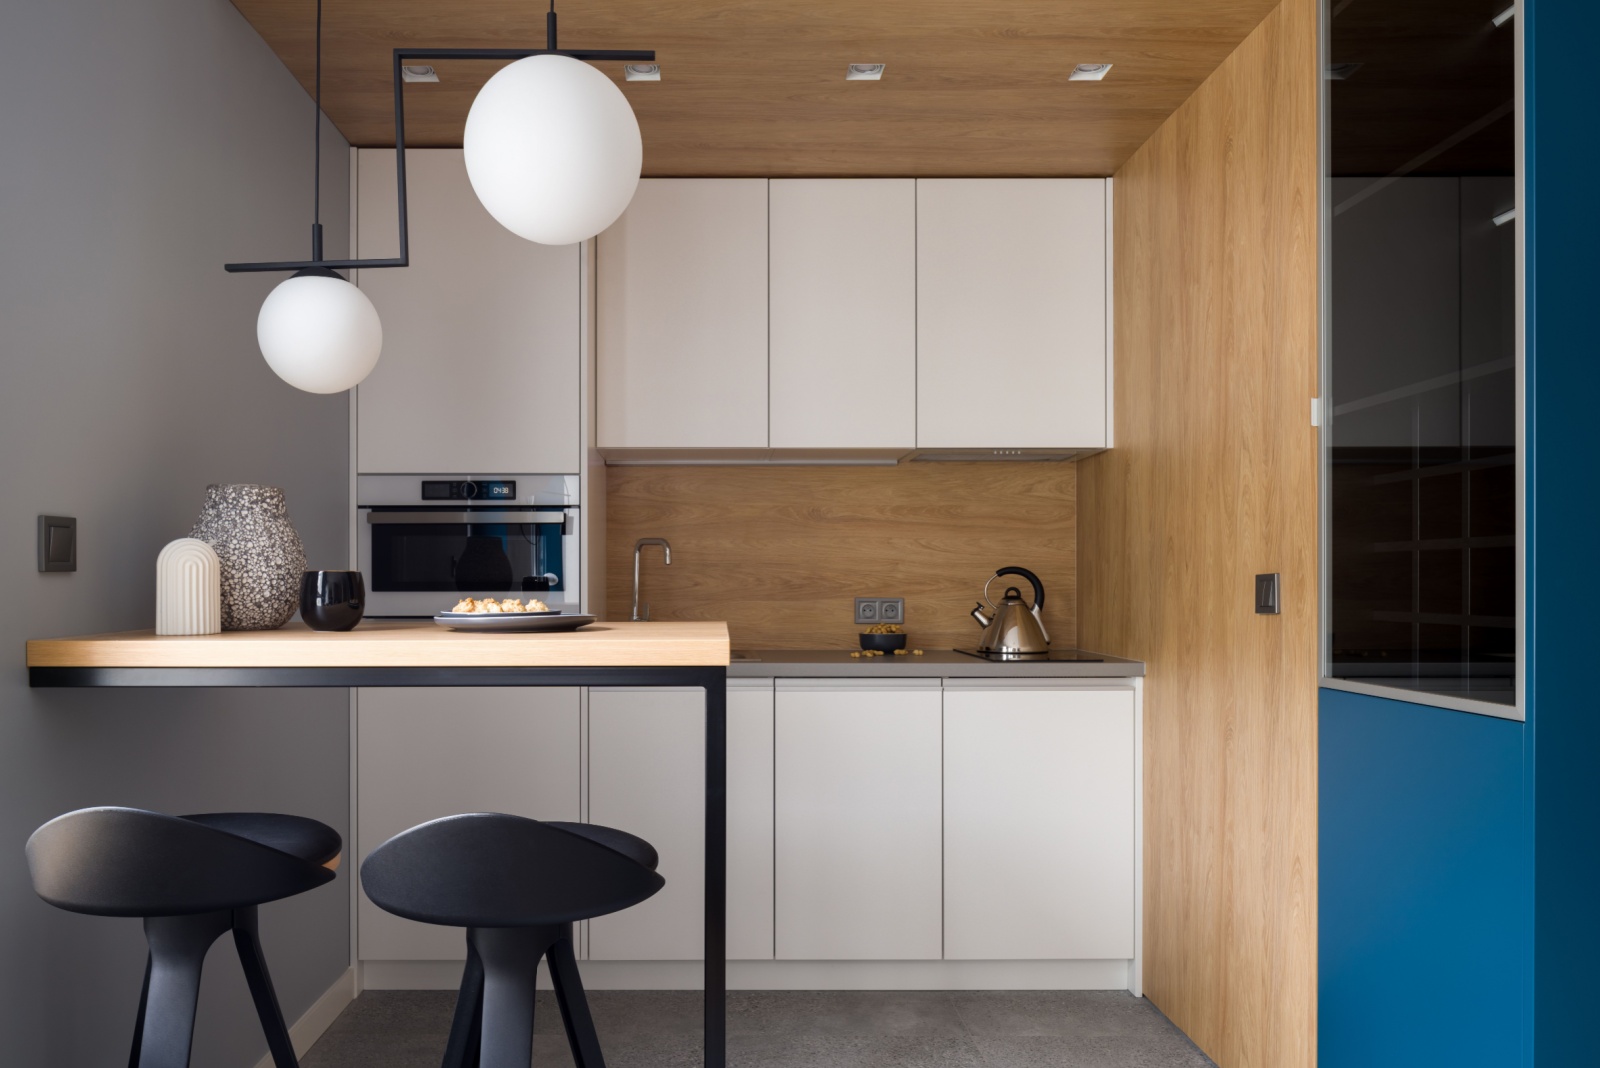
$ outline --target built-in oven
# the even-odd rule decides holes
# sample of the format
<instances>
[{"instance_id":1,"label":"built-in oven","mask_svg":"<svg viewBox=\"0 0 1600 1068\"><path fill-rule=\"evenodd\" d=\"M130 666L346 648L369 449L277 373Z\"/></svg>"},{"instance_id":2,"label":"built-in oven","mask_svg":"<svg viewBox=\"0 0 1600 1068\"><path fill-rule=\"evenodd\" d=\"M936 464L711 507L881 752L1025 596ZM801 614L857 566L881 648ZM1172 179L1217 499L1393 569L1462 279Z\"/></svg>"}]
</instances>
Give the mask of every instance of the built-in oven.
<instances>
[{"instance_id":1,"label":"built-in oven","mask_svg":"<svg viewBox=\"0 0 1600 1068\"><path fill-rule=\"evenodd\" d=\"M358 556L367 591L368 617L426 617L452 607L461 597L536 598L556 610L580 612L578 478L556 475L455 476L360 475L357 480Z\"/></svg>"}]
</instances>

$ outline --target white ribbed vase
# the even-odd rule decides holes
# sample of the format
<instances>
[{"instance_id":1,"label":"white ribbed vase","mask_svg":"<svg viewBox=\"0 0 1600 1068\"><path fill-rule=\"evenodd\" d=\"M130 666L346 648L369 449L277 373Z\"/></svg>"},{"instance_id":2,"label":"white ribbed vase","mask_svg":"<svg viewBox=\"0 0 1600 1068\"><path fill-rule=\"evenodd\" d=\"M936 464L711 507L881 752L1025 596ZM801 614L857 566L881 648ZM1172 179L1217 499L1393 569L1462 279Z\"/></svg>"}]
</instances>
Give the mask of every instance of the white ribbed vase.
<instances>
[{"instance_id":1,"label":"white ribbed vase","mask_svg":"<svg viewBox=\"0 0 1600 1068\"><path fill-rule=\"evenodd\" d=\"M221 563L216 551L204 541L194 538L180 538L166 545L157 557L156 631L157 635L201 635L221 632Z\"/></svg>"}]
</instances>

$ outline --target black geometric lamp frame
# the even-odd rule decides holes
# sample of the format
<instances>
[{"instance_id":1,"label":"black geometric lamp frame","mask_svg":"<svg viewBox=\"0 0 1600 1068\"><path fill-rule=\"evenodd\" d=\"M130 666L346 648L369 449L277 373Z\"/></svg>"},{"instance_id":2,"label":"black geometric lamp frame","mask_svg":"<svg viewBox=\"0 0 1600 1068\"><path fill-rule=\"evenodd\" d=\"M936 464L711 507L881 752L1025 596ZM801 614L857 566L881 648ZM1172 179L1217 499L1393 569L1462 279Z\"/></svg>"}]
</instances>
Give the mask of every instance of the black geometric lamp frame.
<instances>
[{"instance_id":1,"label":"black geometric lamp frame","mask_svg":"<svg viewBox=\"0 0 1600 1068\"><path fill-rule=\"evenodd\" d=\"M393 87L395 124L399 254L394 258L329 260L322 257L322 233L320 221L313 221L312 260L225 264L227 272L284 272L403 267L409 266L408 229L402 68L415 60L478 60L511 61L538 55L559 55L587 62L654 63L655 50L564 50L557 47L557 16L552 2L547 18L547 47L535 49L496 48L397 48L393 50ZM318 139L316 143L317 169L320 177L321 70L320 65L321 2L318 6L316 95ZM317 203L321 199L318 182Z\"/></svg>"}]
</instances>

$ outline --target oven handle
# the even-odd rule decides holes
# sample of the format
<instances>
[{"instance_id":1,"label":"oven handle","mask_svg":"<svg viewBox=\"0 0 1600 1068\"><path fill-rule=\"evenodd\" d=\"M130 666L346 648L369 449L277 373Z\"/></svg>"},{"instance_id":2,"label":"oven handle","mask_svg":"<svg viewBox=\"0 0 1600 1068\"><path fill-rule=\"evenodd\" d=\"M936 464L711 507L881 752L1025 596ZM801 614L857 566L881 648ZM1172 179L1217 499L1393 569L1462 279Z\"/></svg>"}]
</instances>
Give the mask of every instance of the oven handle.
<instances>
[{"instance_id":1,"label":"oven handle","mask_svg":"<svg viewBox=\"0 0 1600 1068\"><path fill-rule=\"evenodd\" d=\"M449 512L442 511L410 512L368 511L367 518L368 524L483 524L488 523L543 524L565 523L566 517L564 512L537 512L484 510Z\"/></svg>"}]
</instances>

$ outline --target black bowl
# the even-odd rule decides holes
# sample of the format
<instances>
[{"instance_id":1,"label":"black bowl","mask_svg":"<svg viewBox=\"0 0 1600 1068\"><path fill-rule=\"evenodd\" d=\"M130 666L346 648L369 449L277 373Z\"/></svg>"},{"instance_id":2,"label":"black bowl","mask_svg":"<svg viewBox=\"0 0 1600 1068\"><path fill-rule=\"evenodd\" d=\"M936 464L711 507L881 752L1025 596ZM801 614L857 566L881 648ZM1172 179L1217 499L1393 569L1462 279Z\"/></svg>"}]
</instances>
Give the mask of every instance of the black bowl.
<instances>
[{"instance_id":1,"label":"black bowl","mask_svg":"<svg viewBox=\"0 0 1600 1068\"><path fill-rule=\"evenodd\" d=\"M904 633L889 634L885 633L868 633L864 632L859 635L860 645L863 650L871 650L888 652L905 648L908 636Z\"/></svg>"},{"instance_id":2,"label":"black bowl","mask_svg":"<svg viewBox=\"0 0 1600 1068\"><path fill-rule=\"evenodd\" d=\"M355 627L363 617L365 600L364 579L359 571L308 571L303 572L300 591L300 608L302 619L311 629L321 631L346 631Z\"/></svg>"}]
</instances>

